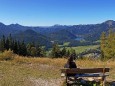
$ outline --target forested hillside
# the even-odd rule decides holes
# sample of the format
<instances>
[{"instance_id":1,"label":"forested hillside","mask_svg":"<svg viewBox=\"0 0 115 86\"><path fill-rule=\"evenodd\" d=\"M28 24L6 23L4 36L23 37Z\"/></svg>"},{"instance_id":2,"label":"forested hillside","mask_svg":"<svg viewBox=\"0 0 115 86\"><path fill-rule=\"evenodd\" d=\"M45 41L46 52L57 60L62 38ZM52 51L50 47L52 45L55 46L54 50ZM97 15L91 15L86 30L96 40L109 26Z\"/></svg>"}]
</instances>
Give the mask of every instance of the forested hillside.
<instances>
[{"instance_id":1,"label":"forested hillside","mask_svg":"<svg viewBox=\"0 0 115 86\"><path fill-rule=\"evenodd\" d=\"M33 42L38 43L49 47L51 43L49 42L55 41L59 43L60 44L65 44L63 43L68 42L72 43L68 46L72 46L89 45L95 43L93 42L99 40L102 32L104 31L106 32L111 28L112 28L114 32L115 30L115 21L111 20L109 20L102 23L96 24L79 25L62 25L46 26L40 26L36 27L32 26L24 26L17 24L6 25L2 23L0 23L0 39L3 35L8 36L10 34L16 38L16 39L23 40L26 42L28 42L35 41ZM78 44L74 45L73 42L77 43L78 41ZM78 39L82 39L83 40L78 40ZM82 41L84 42L81 42Z\"/></svg>"},{"instance_id":2,"label":"forested hillside","mask_svg":"<svg viewBox=\"0 0 115 86\"><path fill-rule=\"evenodd\" d=\"M25 30L24 32L20 32L18 33L13 35L13 38L20 41L23 41L27 44L31 42L34 42L36 46L38 43L40 46L44 46L48 47L46 48L51 47L52 43L50 42L50 38L49 38L45 36L30 29Z\"/></svg>"}]
</instances>

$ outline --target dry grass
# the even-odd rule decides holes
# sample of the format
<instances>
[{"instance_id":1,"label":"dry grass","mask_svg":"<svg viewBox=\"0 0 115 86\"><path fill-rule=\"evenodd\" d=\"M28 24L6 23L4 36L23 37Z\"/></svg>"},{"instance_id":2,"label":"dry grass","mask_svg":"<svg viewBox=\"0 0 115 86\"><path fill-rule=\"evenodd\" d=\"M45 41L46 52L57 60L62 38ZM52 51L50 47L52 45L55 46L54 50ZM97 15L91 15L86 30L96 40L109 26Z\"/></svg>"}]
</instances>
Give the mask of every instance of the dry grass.
<instances>
[{"instance_id":1,"label":"dry grass","mask_svg":"<svg viewBox=\"0 0 115 86\"><path fill-rule=\"evenodd\" d=\"M14 55L13 51L9 50L8 51L6 50L5 49L4 53L0 53L0 60L4 61L5 60L13 60L14 59Z\"/></svg>"},{"instance_id":2,"label":"dry grass","mask_svg":"<svg viewBox=\"0 0 115 86\"><path fill-rule=\"evenodd\" d=\"M94 68L104 67L102 68L109 67L110 69L109 76L107 78L108 81L114 81L115 79L115 60L112 60L112 59L108 61L92 60L79 60L76 62L78 65L78 67L83 68L93 68L96 67Z\"/></svg>"},{"instance_id":3,"label":"dry grass","mask_svg":"<svg viewBox=\"0 0 115 86\"><path fill-rule=\"evenodd\" d=\"M25 57L20 56L12 54L9 54L11 55L9 56L14 58L11 60L1 60L0 63L0 86L35 86L36 83L31 80L39 80L37 81L42 80L46 80L44 81L48 80L52 82L53 83L52 79L53 81L54 79L54 84L58 84L56 82L56 80L60 80L61 79L60 74L60 69L64 67L62 66L66 63L67 59L61 58L54 59L42 57L42 58ZM102 67L110 67L111 69L109 73L110 76L107 77L107 80L110 81L114 81L115 79L115 60L112 60L112 59L108 61L92 60L87 59L83 60L77 60L76 63L79 68L85 68ZM0 58L2 58L2 55L5 59L5 55L8 56L7 54L2 54L1 53Z\"/></svg>"}]
</instances>

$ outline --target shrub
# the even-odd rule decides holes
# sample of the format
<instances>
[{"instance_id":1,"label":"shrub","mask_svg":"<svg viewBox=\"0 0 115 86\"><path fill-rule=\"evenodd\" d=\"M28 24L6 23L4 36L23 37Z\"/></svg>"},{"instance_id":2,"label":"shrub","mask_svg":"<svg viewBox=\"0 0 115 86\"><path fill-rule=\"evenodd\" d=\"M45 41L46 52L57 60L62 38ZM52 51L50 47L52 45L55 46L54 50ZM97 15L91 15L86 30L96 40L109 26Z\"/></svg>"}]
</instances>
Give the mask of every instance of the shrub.
<instances>
[{"instance_id":1,"label":"shrub","mask_svg":"<svg viewBox=\"0 0 115 86\"><path fill-rule=\"evenodd\" d=\"M0 54L0 60L5 61L9 60L13 60L14 59L14 55L13 50L12 52L9 48L9 50L5 50L4 52Z\"/></svg>"}]
</instances>

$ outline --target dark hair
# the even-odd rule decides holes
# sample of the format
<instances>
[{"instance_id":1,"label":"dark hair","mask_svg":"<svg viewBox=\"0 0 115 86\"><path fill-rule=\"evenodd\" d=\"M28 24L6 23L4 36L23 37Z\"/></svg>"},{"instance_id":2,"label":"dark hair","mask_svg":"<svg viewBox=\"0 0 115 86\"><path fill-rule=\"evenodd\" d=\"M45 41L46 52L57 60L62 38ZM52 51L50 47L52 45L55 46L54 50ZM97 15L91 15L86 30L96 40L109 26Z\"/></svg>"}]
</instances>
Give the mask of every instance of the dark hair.
<instances>
[{"instance_id":1,"label":"dark hair","mask_svg":"<svg viewBox=\"0 0 115 86\"><path fill-rule=\"evenodd\" d=\"M70 55L70 57L68 59L69 68L77 68L76 63L72 60L74 60L74 56L72 55Z\"/></svg>"},{"instance_id":2,"label":"dark hair","mask_svg":"<svg viewBox=\"0 0 115 86\"><path fill-rule=\"evenodd\" d=\"M73 55L70 55L70 57L68 59L69 62L73 62L74 58Z\"/></svg>"},{"instance_id":3,"label":"dark hair","mask_svg":"<svg viewBox=\"0 0 115 86\"><path fill-rule=\"evenodd\" d=\"M77 68L77 66L75 62L72 60L74 60L73 55L70 55L68 59L66 64L65 64L64 68Z\"/></svg>"}]
</instances>

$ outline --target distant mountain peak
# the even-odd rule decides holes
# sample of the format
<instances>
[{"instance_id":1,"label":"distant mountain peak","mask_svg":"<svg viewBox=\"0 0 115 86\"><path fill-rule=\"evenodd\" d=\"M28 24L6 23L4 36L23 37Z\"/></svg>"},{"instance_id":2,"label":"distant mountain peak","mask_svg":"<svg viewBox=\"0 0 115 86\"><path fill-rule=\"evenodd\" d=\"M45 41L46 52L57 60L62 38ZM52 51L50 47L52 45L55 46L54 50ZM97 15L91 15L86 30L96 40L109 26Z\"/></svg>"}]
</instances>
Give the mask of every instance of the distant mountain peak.
<instances>
[{"instance_id":1,"label":"distant mountain peak","mask_svg":"<svg viewBox=\"0 0 115 86\"><path fill-rule=\"evenodd\" d=\"M107 22L115 22L114 20L106 20L108 21L104 21Z\"/></svg>"},{"instance_id":2,"label":"distant mountain peak","mask_svg":"<svg viewBox=\"0 0 115 86\"><path fill-rule=\"evenodd\" d=\"M110 26L114 24L115 24L115 21L113 20L108 20L103 23L110 25L108 26Z\"/></svg>"},{"instance_id":3,"label":"distant mountain peak","mask_svg":"<svg viewBox=\"0 0 115 86\"><path fill-rule=\"evenodd\" d=\"M15 24L10 24L10 26L23 26L17 23Z\"/></svg>"},{"instance_id":4,"label":"distant mountain peak","mask_svg":"<svg viewBox=\"0 0 115 86\"><path fill-rule=\"evenodd\" d=\"M63 25L57 24L53 25L56 26L61 26Z\"/></svg>"},{"instance_id":5,"label":"distant mountain peak","mask_svg":"<svg viewBox=\"0 0 115 86\"><path fill-rule=\"evenodd\" d=\"M1 22L0 23L0 24L1 25L6 25Z\"/></svg>"}]
</instances>

